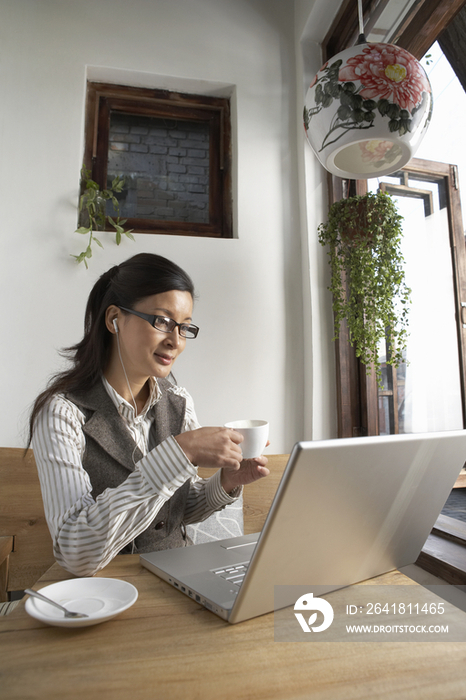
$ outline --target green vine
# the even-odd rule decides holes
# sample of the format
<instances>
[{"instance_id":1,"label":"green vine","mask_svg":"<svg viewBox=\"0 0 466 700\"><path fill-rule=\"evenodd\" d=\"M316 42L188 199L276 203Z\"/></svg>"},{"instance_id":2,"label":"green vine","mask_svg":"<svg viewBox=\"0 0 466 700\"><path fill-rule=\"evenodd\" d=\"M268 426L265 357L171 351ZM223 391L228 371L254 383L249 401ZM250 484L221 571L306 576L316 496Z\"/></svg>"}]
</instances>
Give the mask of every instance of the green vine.
<instances>
[{"instance_id":1,"label":"green vine","mask_svg":"<svg viewBox=\"0 0 466 700\"><path fill-rule=\"evenodd\" d=\"M331 283L329 288L333 296L334 326L334 341L339 337L342 320L346 319L349 332L350 343L355 349L356 356L369 368L374 364L378 385L382 386L381 368L378 361L380 341L388 336L391 351L386 363L396 367L403 363L408 337L408 308L411 290L406 286L403 266L404 260L400 247L402 235L401 223L403 219L390 196L380 191L337 201L331 206L327 222L320 225L318 230L320 243L329 247L329 262L331 270Z\"/></svg>"},{"instance_id":2,"label":"green vine","mask_svg":"<svg viewBox=\"0 0 466 700\"><path fill-rule=\"evenodd\" d=\"M101 190L97 182L91 179L90 171L83 167L81 173L82 192L79 202L79 221L81 225L77 228L76 233L89 236L87 248L78 255L72 255L78 263L83 262L88 269L88 261L92 256L92 246L94 242L103 249L101 241L94 234L95 232L105 230L107 222L115 229L116 244L120 245L123 235L134 241L131 230L125 231L124 226L126 219L120 219L120 212L119 203L116 195L122 192L126 180L118 176L114 178L109 188ZM109 200L112 204L115 212L115 219L106 214L106 205Z\"/></svg>"}]
</instances>

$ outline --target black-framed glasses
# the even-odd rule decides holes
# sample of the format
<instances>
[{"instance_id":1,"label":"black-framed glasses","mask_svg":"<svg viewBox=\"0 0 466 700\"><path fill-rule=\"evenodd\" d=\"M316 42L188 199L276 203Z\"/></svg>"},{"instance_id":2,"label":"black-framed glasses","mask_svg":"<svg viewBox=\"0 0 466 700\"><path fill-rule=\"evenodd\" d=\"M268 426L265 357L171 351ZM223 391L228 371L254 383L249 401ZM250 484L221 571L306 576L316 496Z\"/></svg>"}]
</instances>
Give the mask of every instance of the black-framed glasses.
<instances>
[{"instance_id":1,"label":"black-framed glasses","mask_svg":"<svg viewBox=\"0 0 466 700\"><path fill-rule=\"evenodd\" d=\"M171 333L178 326L180 336L189 339L193 339L197 337L199 329L195 324L179 323L170 318L159 315L151 315L140 312L124 307L118 306L121 310L139 317L147 321L156 329L165 333Z\"/></svg>"}]
</instances>

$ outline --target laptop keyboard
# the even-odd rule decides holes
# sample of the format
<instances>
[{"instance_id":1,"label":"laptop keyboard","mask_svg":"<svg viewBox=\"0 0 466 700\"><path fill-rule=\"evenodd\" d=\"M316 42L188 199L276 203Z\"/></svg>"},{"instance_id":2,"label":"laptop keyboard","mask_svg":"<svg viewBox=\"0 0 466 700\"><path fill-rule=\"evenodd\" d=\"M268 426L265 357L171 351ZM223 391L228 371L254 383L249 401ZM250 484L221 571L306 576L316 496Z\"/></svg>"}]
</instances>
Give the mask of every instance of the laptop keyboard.
<instances>
[{"instance_id":1,"label":"laptop keyboard","mask_svg":"<svg viewBox=\"0 0 466 700\"><path fill-rule=\"evenodd\" d=\"M239 588L243 580L248 568L249 562L245 562L234 566L224 567L213 570L213 573L228 581L230 583L238 587Z\"/></svg>"}]
</instances>

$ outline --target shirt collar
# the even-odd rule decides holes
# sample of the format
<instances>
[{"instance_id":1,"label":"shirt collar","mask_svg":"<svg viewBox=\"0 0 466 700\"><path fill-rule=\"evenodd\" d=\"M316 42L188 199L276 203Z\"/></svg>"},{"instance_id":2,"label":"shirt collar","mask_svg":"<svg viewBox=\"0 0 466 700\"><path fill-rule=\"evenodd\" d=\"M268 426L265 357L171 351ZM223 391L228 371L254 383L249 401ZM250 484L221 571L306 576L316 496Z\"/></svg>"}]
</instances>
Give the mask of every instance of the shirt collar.
<instances>
[{"instance_id":1,"label":"shirt collar","mask_svg":"<svg viewBox=\"0 0 466 700\"><path fill-rule=\"evenodd\" d=\"M150 392L149 397L141 413L135 416L134 406L123 398L113 387L103 375L102 377L102 381L105 388L115 406L120 414L127 418L132 417L133 419L140 418L144 418L149 410L161 399L161 391L156 378L154 377L149 377L149 384Z\"/></svg>"}]
</instances>

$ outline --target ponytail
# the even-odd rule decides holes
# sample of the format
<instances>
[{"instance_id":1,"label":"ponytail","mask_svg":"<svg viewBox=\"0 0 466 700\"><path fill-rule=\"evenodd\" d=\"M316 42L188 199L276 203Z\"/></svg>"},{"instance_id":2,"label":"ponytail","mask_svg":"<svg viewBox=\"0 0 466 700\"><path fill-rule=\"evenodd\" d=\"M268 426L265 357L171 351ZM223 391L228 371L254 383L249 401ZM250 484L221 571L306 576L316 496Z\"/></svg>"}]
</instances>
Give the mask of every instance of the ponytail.
<instances>
[{"instance_id":1,"label":"ponytail","mask_svg":"<svg viewBox=\"0 0 466 700\"><path fill-rule=\"evenodd\" d=\"M113 266L97 280L89 295L86 307L84 328L86 333L88 332L92 323L92 319L97 317L104 304L104 301L110 287L112 281L118 273L120 267L116 266Z\"/></svg>"}]
</instances>

